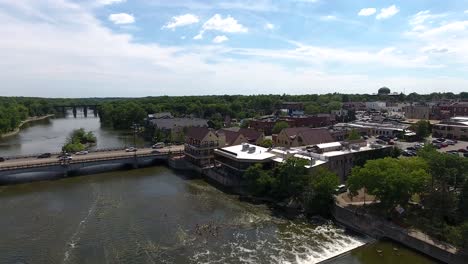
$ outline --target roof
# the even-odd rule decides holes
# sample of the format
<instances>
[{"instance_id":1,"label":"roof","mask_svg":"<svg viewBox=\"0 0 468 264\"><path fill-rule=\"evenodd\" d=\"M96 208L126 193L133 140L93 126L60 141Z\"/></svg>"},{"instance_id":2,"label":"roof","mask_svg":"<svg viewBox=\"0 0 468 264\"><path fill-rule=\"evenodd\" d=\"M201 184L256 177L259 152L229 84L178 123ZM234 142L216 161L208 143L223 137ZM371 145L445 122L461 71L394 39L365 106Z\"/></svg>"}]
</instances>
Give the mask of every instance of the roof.
<instances>
[{"instance_id":1,"label":"roof","mask_svg":"<svg viewBox=\"0 0 468 264\"><path fill-rule=\"evenodd\" d=\"M316 145L318 144L331 142L335 141L328 130L329 129L318 128L314 128L301 127L297 128L286 128L284 131L288 137L292 138L300 136L302 140L302 145Z\"/></svg>"},{"instance_id":2,"label":"roof","mask_svg":"<svg viewBox=\"0 0 468 264\"><path fill-rule=\"evenodd\" d=\"M253 129L246 128L242 128L238 130L244 137L246 137L249 142L256 142L260 136L261 137L263 134L263 133Z\"/></svg>"},{"instance_id":3,"label":"roof","mask_svg":"<svg viewBox=\"0 0 468 264\"><path fill-rule=\"evenodd\" d=\"M232 145L241 134L241 133L234 131L225 129L221 129L217 131L220 133L223 133L225 136L226 144L228 145Z\"/></svg>"},{"instance_id":4,"label":"roof","mask_svg":"<svg viewBox=\"0 0 468 264\"><path fill-rule=\"evenodd\" d=\"M159 119L154 119L150 121L152 124L158 128L163 129L171 129L175 126L186 127L205 127L209 126L207 120L198 118L163 118Z\"/></svg>"},{"instance_id":5,"label":"roof","mask_svg":"<svg viewBox=\"0 0 468 264\"><path fill-rule=\"evenodd\" d=\"M198 140L203 140L208 133L212 130L206 127L191 127L187 130L186 137L191 138Z\"/></svg>"},{"instance_id":6,"label":"roof","mask_svg":"<svg viewBox=\"0 0 468 264\"><path fill-rule=\"evenodd\" d=\"M329 148L342 147L342 144L339 142L331 142L327 143L324 143L315 145L320 149L325 149Z\"/></svg>"},{"instance_id":7,"label":"roof","mask_svg":"<svg viewBox=\"0 0 468 264\"><path fill-rule=\"evenodd\" d=\"M236 145L223 148L215 150L215 153L225 156L240 160L250 161L254 162L259 161L257 162L268 160L276 156L272 153L268 152L269 149L258 146L250 144L246 144L250 147L254 147L255 151L251 152L243 150L243 144L239 144L241 145Z\"/></svg>"}]
</instances>

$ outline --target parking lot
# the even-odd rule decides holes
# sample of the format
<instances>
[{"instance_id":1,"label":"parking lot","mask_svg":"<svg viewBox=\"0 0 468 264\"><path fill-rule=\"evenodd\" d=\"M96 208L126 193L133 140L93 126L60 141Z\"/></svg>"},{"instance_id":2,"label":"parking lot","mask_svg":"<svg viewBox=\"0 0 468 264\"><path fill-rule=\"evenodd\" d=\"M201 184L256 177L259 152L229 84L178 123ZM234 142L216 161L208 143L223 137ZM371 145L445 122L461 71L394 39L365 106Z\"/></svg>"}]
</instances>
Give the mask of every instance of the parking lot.
<instances>
[{"instance_id":1,"label":"parking lot","mask_svg":"<svg viewBox=\"0 0 468 264\"><path fill-rule=\"evenodd\" d=\"M449 145L446 147L445 147L438 149L439 152L443 152L444 153L448 151L452 151L462 149L468 150L467 148L468 146L468 141L459 141L454 145ZM396 141L395 144L398 147L403 150L405 150L409 147L413 147L419 142L404 142ZM427 141L432 143L433 140L437 138L428 137ZM461 156L463 156L463 153L457 153Z\"/></svg>"},{"instance_id":2,"label":"parking lot","mask_svg":"<svg viewBox=\"0 0 468 264\"><path fill-rule=\"evenodd\" d=\"M454 145L447 145L449 146L443 148L437 149L440 152L444 153L448 151L453 151L457 150L462 149L468 150L467 148L468 146L468 141L459 141ZM418 143L427 143L425 142L412 142L398 141L394 141L395 145L396 146L401 150L405 150L409 147L413 147ZM367 140L370 144L374 142L378 139L375 137L371 137ZM432 142L432 141L437 138L428 137L427 142L433 143ZM458 154L463 157L463 153L459 152Z\"/></svg>"}]
</instances>

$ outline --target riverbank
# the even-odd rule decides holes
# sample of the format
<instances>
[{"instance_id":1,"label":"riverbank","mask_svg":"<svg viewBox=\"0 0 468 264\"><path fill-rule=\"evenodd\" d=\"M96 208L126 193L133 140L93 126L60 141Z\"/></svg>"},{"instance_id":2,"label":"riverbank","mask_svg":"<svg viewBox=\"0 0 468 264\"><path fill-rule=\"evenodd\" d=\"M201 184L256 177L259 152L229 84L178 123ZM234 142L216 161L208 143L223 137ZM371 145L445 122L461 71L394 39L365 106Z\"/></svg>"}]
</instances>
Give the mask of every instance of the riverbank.
<instances>
[{"instance_id":1,"label":"riverbank","mask_svg":"<svg viewBox=\"0 0 468 264\"><path fill-rule=\"evenodd\" d=\"M433 239L416 230L405 229L378 217L367 213L358 207L346 206L336 203L332 214L337 222L351 229L368 235L377 239L389 239L397 242L409 248L424 254L442 262L458 264L466 263L466 255L464 255L451 245Z\"/></svg>"},{"instance_id":2,"label":"riverbank","mask_svg":"<svg viewBox=\"0 0 468 264\"><path fill-rule=\"evenodd\" d=\"M54 114L50 114L50 115L41 116L31 117L23 121L18 125L16 129L10 132L4 133L5 134L0 134L0 138L4 138L13 136L18 134L23 126L28 123L42 120L47 119L54 116Z\"/></svg>"}]
</instances>

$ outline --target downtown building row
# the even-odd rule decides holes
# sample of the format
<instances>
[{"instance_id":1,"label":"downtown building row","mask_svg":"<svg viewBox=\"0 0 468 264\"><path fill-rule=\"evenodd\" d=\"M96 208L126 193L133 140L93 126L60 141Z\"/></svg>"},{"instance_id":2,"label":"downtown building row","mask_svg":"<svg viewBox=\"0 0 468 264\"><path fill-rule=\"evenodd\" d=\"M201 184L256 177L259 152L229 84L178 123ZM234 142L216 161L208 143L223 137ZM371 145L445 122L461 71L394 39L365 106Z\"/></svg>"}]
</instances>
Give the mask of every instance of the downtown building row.
<instances>
[{"instance_id":1,"label":"downtown building row","mask_svg":"<svg viewBox=\"0 0 468 264\"><path fill-rule=\"evenodd\" d=\"M251 165L259 163L266 169L273 168L287 159L293 157L303 159L307 161L307 167L312 172L314 169L322 166L337 174L341 182L345 182L353 166L373 156L382 156L384 152L389 151L392 147L373 144L368 144L365 140L347 141L333 141L333 137L325 138L327 142L291 147L280 147L264 148L254 143L253 139L246 139L227 144L226 141L226 135L221 131L216 131L206 128L192 128L187 132L185 147L185 157L187 162L203 170L208 177L224 186L231 187L238 187L243 185L243 180L242 175Z\"/></svg>"}]
</instances>

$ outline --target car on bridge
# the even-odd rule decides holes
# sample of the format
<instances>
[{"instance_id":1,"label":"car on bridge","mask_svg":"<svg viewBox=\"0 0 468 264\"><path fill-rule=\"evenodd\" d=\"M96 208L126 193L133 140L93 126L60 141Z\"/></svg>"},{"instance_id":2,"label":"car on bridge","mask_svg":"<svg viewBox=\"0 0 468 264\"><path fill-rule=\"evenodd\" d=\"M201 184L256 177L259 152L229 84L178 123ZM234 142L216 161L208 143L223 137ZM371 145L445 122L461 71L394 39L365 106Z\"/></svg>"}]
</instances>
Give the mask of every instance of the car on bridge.
<instances>
[{"instance_id":1,"label":"car on bridge","mask_svg":"<svg viewBox=\"0 0 468 264\"><path fill-rule=\"evenodd\" d=\"M75 153L75 155L87 155L89 152L85 150L84 151L80 151Z\"/></svg>"},{"instance_id":2,"label":"car on bridge","mask_svg":"<svg viewBox=\"0 0 468 264\"><path fill-rule=\"evenodd\" d=\"M39 159L50 158L51 157L51 153L44 153L38 156L36 157Z\"/></svg>"},{"instance_id":3,"label":"car on bridge","mask_svg":"<svg viewBox=\"0 0 468 264\"><path fill-rule=\"evenodd\" d=\"M59 156L59 161L69 161L73 160L72 156L61 156L60 158Z\"/></svg>"},{"instance_id":4,"label":"car on bridge","mask_svg":"<svg viewBox=\"0 0 468 264\"><path fill-rule=\"evenodd\" d=\"M138 149L134 147L130 147L125 150L127 152L136 152Z\"/></svg>"},{"instance_id":5,"label":"car on bridge","mask_svg":"<svg viewBox=\"0 0 468 264\"><path fill-rule=\"evenodd\" d=\"M154 149L158 149L166 147L164 146L166 145L162 142L159 142L155 144L151 147Z\"/></svg>"},{"instance_id":6,"label":"car on bridge","mask_svg":"<svg viewBox=\"0 0 468 264\"><path fill-rule=\"evenodd\" d=\"M0 157L0 162L4 162L6 159L4 157Z\"/></svg>"}]
</instances>

